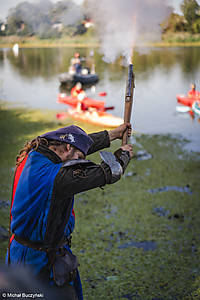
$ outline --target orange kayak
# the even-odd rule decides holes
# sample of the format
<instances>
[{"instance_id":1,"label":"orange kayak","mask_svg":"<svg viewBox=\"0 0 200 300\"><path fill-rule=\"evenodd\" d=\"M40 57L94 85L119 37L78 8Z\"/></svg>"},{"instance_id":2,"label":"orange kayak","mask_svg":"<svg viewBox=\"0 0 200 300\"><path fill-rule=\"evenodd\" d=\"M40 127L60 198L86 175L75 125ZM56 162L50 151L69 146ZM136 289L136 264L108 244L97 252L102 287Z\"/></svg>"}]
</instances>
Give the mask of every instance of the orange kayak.
<instances>
[{"instance_id":1,"label":"orange kayak","mask_svg":"<svg viewBox=\"0 0 200 300\"><path fill-rule=\"evenodd\" d=\"M111 127L113 128L117 127L122 124L123 124L123 119L119 117L116 117L103 111L101 112L93 111L89 111L77 112L77 111L73 109L69 109L71 110L68 110L68 115L73 118L73 119L82 121L96 125L107 127Z\"/></svg>"}]
</instances>

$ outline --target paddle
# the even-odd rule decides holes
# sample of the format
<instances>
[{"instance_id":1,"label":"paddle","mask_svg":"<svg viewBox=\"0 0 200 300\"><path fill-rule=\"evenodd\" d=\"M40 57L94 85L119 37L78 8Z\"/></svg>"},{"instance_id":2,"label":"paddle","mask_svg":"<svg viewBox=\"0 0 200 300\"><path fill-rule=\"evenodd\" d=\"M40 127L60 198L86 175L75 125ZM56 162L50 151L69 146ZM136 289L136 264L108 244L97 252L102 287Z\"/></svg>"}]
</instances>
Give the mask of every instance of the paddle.
<instances>
[{"instance_id":1,"label":"paddle","mask_svg":"<svg viewBox=\"0 0 200 300\"><path fill-rule=\"evenodd\" d=\"M112 106L108 106L110 107L104 107L104 111L111 110L112 110L116 107Z\"/></svg>"},{"instance_id":2,"label":"paddle","mask_svg":"<svg viewBox=\"0 0 200 300\"><path fill-rule=\"evenodd\" d=\"M191 107L187 106L176 106L176 111L178 112L185 113L190 111L191 109Z\"/></svg>"},{"instance_id":3,"label":"paddle","mask_svg":"<svg viewBox=\"0 0 200 300\"><path fill-rule=\"evenodd\" d=\"M105 92L101 92L97 95L102 96L107 96L107 93Z\"/></svg>"}]
</instances>

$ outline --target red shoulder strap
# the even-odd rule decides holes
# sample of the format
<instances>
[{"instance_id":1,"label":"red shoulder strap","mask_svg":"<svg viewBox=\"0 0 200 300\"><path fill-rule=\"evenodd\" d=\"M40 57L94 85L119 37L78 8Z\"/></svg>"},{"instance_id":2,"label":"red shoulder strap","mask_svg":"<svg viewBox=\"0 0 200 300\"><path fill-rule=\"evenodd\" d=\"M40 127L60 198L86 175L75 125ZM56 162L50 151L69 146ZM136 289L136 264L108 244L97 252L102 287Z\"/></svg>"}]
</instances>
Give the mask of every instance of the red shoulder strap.
<instances>
[{"instance_id":1,"label":"red shoulder strap","mask_svg":"<svg viewBox=\"0 0 200 300\"><path fill-rule=\"evenodd\" d=\"M18 183L20 177L26 162L28 157L28 155L26 155L26 156L20 164L20 165L17 166L15 170L13 182L12 191L12 195L10 209L10 213L9 230L9 234L8 251L8 264L10 264L10 245L14 237L14 233L11 237L11 224L12 216L11 212L13 205L13 203L15 195L16 190Z\"/></svg>"}]
</instances>

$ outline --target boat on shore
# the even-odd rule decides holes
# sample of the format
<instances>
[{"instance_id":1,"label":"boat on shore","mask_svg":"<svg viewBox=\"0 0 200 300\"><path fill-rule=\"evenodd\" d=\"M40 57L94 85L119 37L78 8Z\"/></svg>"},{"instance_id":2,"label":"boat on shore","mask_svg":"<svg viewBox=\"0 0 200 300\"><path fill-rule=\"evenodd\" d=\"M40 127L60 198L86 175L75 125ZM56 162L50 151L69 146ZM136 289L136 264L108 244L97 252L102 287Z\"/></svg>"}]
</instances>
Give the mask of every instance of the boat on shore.
<instances>
[{"instance_id":1,"label":"boat on shore","mask_svg":"<svg viewBox=\"0 0 200 300\"><path fill-rule=\"evenodd\" d=\"M77 112L76 109L69 109L67 113L67 115L76 120L81 121L92 124L101 126L115 128L123 124L123 119L119 117L116 117L104 111L89 111Z\"/></svg>"},{"instance_id":2,"label":"boat on shore","mask_svg":"<svg viewBox=\"0 0 200 300\"><path fill-rule=\"evenodd\" d=\"M77 120L101 126L114 128L119 126L119 125L123 124L123 119L119 117L113 116L113 115L106 112L108 110L114 109L113 105L110 107L106 107L104 101L97 100L87 97L82 100L82 103L84 107L84 110L78 111L77 110L78 100L76 97L68 96L64 93L59 93L61 94L58 94L57 102L65 104L71 107L67 112L57 114L57 118L60 119L64 119L68 117L70 117L76 120Z\"/></svg>"}]
</instances>

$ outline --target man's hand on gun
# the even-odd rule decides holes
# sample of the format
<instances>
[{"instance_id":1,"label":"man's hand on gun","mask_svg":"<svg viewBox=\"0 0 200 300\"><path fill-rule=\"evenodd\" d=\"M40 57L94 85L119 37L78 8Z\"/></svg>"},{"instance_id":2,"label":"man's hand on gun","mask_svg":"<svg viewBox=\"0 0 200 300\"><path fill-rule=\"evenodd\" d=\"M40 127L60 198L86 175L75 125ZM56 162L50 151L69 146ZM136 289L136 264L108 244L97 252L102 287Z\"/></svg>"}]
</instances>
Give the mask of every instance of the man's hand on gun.
<instances>
[{"instance_id":1,"label":"man's hand on gun","mask_svg":"<svg viewBox=\"0 0 200 300\"><path fill-rule=\"evenodd\" d=\"M125 151L128 151L129 153L130 159L132 159L134 154L133 153L133 145L131 144L127 144L121 147L121 149Z\"/></svg>"},{"instance_id":2,"label":"man's hand on gun","mask_svg":"<svg viewBox=\"0 0 200 300\"><path fill-rule=\"evenodd\" d=\"M109 131L108 134L109 132L110 141L112 141L116 139L122 139L123 135L126 130L128 130L128 137L130 137L131 136L132 128L130 123L125 123L121 125L114 129Z\"/></svg>"},{"instance_id":3,"label":"man's hand on gun","mask_svg":"<svg viewBox=\"0 0 200 300\"><path fill-rule=\"evenodd\" d=\"M128 130L128 137L130 137L131 136L132 128L130 123L125 123L114 129L109 131L108 134L109 132L110 141L112 141L116 139L122 139L125 131ZM133 156L133 145L131 144L127 144L123 146L122 145L121 149L129 152L130 158L134 157Z\"/></svg>"}]
</instances>

